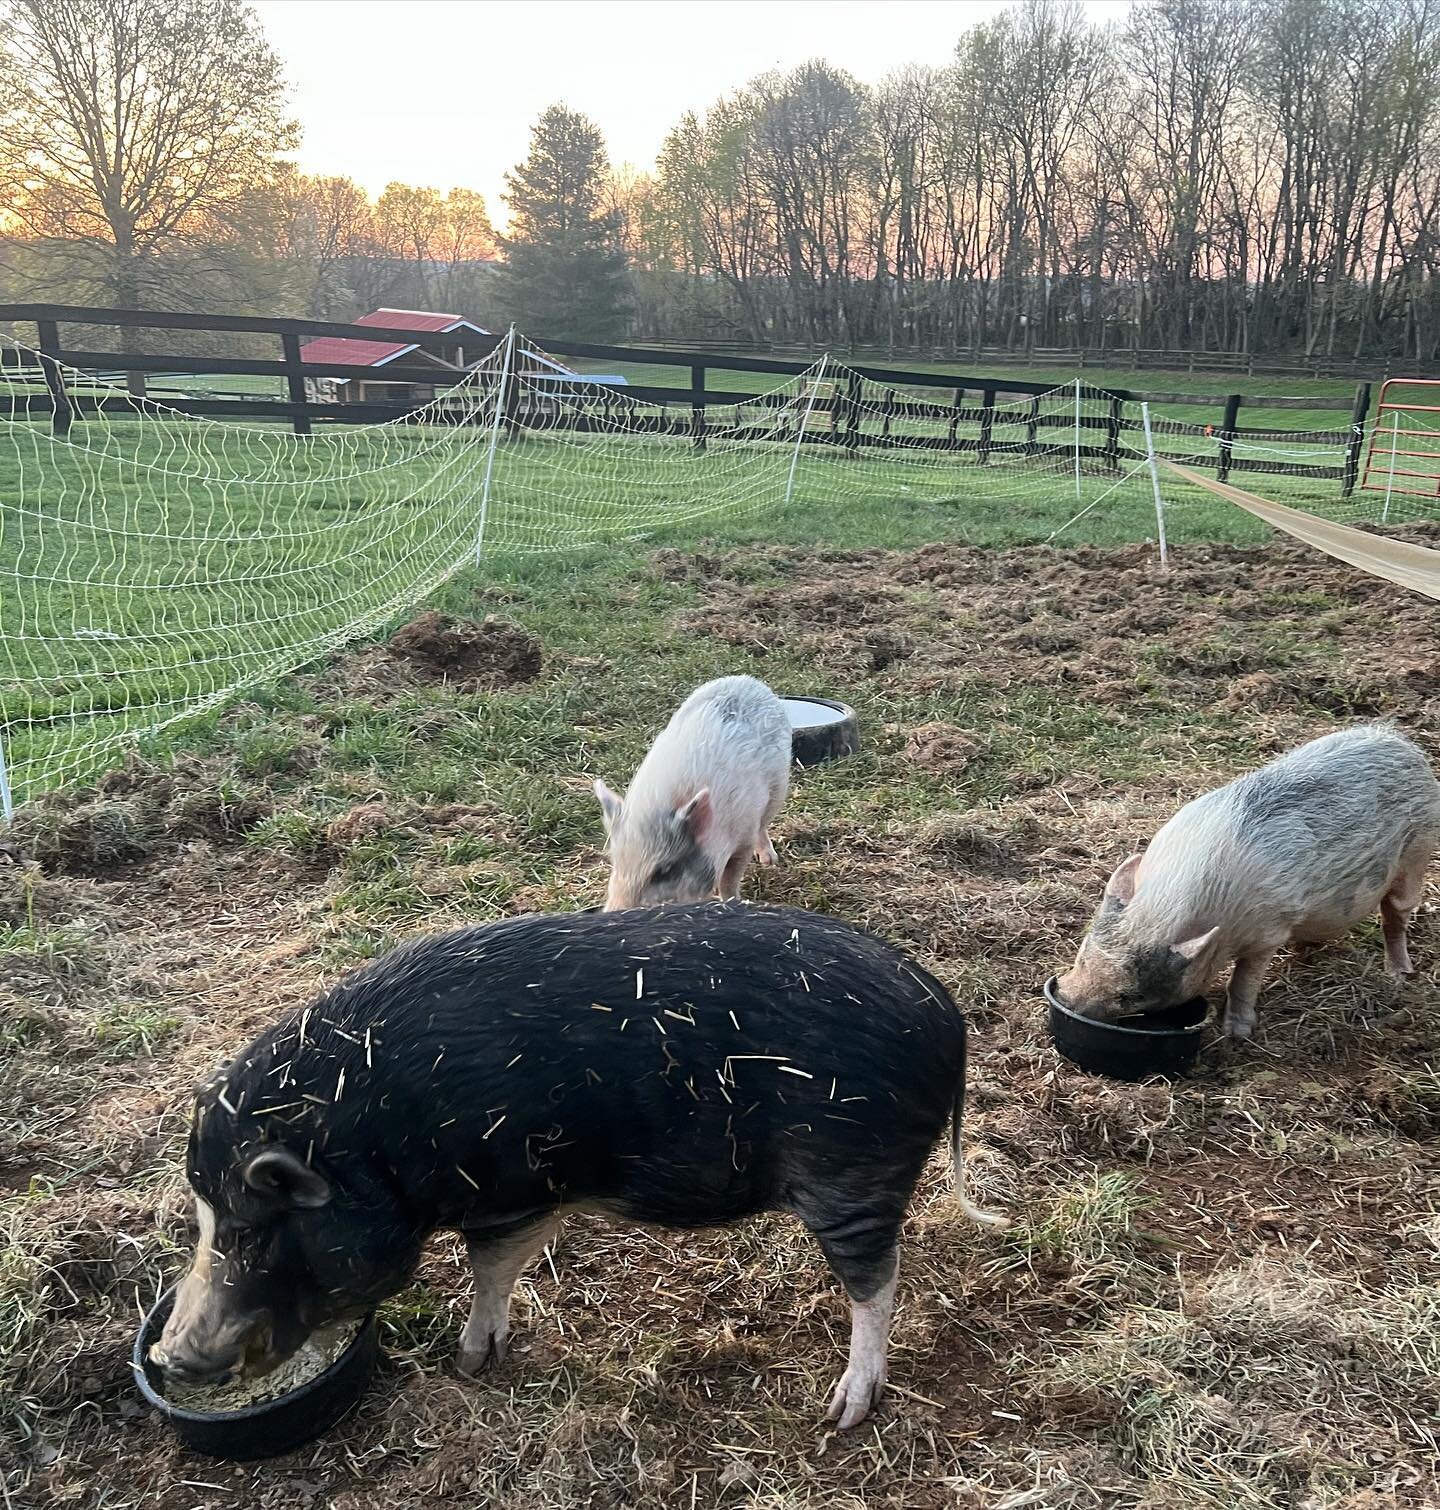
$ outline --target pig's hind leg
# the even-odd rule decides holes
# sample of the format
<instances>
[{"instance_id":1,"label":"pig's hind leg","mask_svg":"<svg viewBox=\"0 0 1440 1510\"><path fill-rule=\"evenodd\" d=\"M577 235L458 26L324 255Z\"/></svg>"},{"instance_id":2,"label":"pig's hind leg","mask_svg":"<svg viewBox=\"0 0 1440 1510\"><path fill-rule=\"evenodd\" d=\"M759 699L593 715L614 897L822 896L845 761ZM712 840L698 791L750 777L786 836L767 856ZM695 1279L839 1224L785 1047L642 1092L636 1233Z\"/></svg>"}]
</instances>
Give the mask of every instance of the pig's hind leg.
<instances>
[{"instance_id":1,"label":"pig's hind leg","mask_svg":"<svg viewBox=\"0 0 1440 1510\"><path fill-rule=\"evenodd\" d=\"M784 786L777 791L772 790L767 808L761 823L755 850L755 858L763 865L773 865L777 863L777 855L769 834L769 830L784 803L786 791Z\"/></svg>"},{"instance_id":2,"label":"pig's hind leg","mask_svg":"<svg viewBox=\"0 0 1440 1510\"><path fill-rule=\"evenodd\" d=\"M1418 860L1408 855L1380 905L1387 967L1393 974L1402 976L1413 973L1407 938L1409 921L1421 899L1428 856L1423 854Z\"/></svg>"},{"instance_id":3,"label":"pig's hind leg","mask_svg":"<svg viewBox=\"0 0 1440 1510\"><path fill-rule=\"evenodd\" d=\"M513 1289L522 1271L553 1237L559 1225L559 1216L552 1213L538 1219L485 1231L465 1233L473 1280L473 1296L470 1314L461 1337L458 1364L460 1372L472 1376L493 1363L503 1362L508 1344L510 1303Z\"/></svg>"},{"instance_id":4,"label":"pig's hind leg","mask_svg":"<svg viewBox=\"0 0 1440 1510\"><path fill-rule=\"evenodd\" d=\"M826 1417L844 1431L860 1423L882 1396L887 1379L889 1335L898 1278L898 1237L904 1206L870 1205L799 1213L819 1244L829 1265L843 1284L852 1305L852 1326L847 1367L832 1393Z\"/></svg>"},{"instance_id":5,"label":"pig's hind leg","mask_svg":"<svg viewBox=\"0 0 1440 1510\"><path fill-rule=\"evenodd\" d=\"M853 1284L842 1277L852 1303L852 1330L847 1368L834 1389L826 1418L836 1422L841 1430L849 1429L863 1420L882 1396L887 1378L889 1336L898 1279L898 1250L892 1247L889 1259L889 1275L872 1294L863 1299Z\"/></svg>"}]
</instances>

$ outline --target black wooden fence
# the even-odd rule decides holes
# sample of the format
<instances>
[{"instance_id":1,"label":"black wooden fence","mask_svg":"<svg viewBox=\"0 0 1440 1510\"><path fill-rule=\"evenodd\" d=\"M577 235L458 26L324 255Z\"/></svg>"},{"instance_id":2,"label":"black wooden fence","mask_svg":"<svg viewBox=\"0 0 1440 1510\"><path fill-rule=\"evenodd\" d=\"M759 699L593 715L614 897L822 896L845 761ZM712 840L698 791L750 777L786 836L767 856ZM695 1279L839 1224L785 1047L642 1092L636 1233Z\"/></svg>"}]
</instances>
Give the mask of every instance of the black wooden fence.
<instances>
[{"instance_id":1,"label":"black wooden fence","mask_svg":"<svg viewBox=\"0 0 1440 1510\"><path fill-rule=\"evenodd\" d=\"M1402 372L1414 378L1440 378L1440 363L1390 354L1365 360L1324 355L1205 352L1182 348L1138 348L1131 346L971 346L960 352L924 345L904 349L903 358L924 361L964 361L973 365L998 366L1018 365L1084 371L1088 368L1187 375L1375 380ZM675 352L703 347L708 351L804 356L807 349L785 341L754 341L732 337L711 338L698 334L689 339L647 339L638 343L647 348ZM831 349L846 361L892 362L898 358L895 347L854 345Z\"/></svg>"},{"instance_id":2,"label":"black wooden fence","mask_svg":"<svg viewBox=\"0 0 1440 1510\"><path fill-rule=\"evenodd\" d=\"M344 378L435 387L445 373L397 361L382 368L302 361L301 340L321 336L400 342L439 354L448 341L442 334L309 320L34 304L0 304L0 324L33 325L45 390L13 393L7 402L12 419L48 414L58 435L89 413L142 413L136 394L151 374L267 376L285 380L285 398L243 394L164 397L164 406L190 416L284 420L303 436L318 423L373 423L402 417L419 407L418 401L316 402L307 390L307 379ZM805 441L847 449L935 449L973 452L982 465L997 455L1056 451L1037 436L1042 427L1070 430L1077 423L1069 414L1041 414L1037 401L1021 412L997 405L1055 392L1054 383L846 364L847 383L813 397L813 411L830 420L806 431ZM1126 404L1181 405L1216 410L1218 423L1204 428L1204 450L1194 448L1185 459L1214 467L1221 481L1234 469L1338 481L1347 496L1356 485L1371 385L1360 382L1353 399L1202 394L1111 389L1105 414L1083 414L1078 423L1088 434L1079 454L1103 460L1111 470L1147 454L1127 440L1141 425L1125 413ZM697 448L705 445L709 410L779 402L773 394L707 388L710 370L792 378L812 371L814 362L735 354L602 345L540 338L547 353L571 359L689 369L688 386L629 384L620 391L633 400L660 407L661 417L644 428L689 436ZM276 359L71 347L61 337L66 326L153 332L195 331L270 338L280 345ZM1337 432L1346 434L1344 462L1326 467L1282 459L1262 461L1235 454L1247 436L1296 444L1334 445ZM561 382L546 384L553 392L585 399L568 419L548 415L545 425L604 430L616 392ZM1329 430L1287 430L1239 424L1241 409L1347 411L1349 420ZM129 374L132 394L77 388L64 380L66 369ZM511 435L526 427L525 400L512 389L505 417ZM483 360L503 339L471 337L466 342L467 361ZM882 386L885 396L879 405L861 405L860 378ZM896 422L935 421L945 428L930 434L903 433ZM0 350L0 368L33 365L22 351ZM466 412L441 405L429 411L438 422L457 422ZM996 437L1001 426L1024 431L1019 440ZM914 389L937 393L934 401L913 398ZM978 428L978 436L960 436L960 424Z\"/></svg>"}]
</instances>

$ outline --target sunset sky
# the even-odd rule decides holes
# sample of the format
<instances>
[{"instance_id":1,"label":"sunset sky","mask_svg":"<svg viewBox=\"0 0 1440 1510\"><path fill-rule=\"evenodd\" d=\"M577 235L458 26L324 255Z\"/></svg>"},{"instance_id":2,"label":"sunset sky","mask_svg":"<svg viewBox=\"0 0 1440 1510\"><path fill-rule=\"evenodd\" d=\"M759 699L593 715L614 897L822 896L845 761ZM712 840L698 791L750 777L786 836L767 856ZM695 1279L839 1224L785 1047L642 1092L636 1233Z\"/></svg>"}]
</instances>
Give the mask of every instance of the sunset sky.
<instances>
[{"instance_id":1,"label":"sunset sky","mask_svg":"<svg viewBox=\"0 0 1440 1510\"><path fill-rule=\"evenodd\" d=\"M505 172L525 155L530 124L546 106L560 100L594 118L605 133L613 162L651 167L664 135L687 108L699 109L768 67L788 68L819 55L871 83L906 62L942 63L965 28L1005 8L1000 0L583 0L259 0L254 6L291 82L295 112L305 132L299 162L306 171L349 175L377 194L392 179L447 189L460 184L483 192L497 225L506 218L501 196ZM1122 18L1129 0L1086 0L1091 19Z\"/></svg>"}]
</instances>

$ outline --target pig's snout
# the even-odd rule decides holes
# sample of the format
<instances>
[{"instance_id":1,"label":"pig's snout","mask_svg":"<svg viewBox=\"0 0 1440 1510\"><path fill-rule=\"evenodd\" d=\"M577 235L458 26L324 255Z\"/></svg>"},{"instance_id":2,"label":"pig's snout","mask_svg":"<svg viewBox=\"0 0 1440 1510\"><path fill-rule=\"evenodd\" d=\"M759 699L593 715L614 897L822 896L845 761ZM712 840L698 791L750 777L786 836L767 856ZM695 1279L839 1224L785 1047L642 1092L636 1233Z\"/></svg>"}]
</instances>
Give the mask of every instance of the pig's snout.
<instances>
[{"instance_id":1,"label":"pig's snout","mask_svg":"<svg viewBox=\"0 0 1440 1510\"><path fill-rule=\"evenodd\" d=\"M265 1317L213 1327L176 1325L173 1316L150 1351L150 1358L168 1376L189 1382L219 1382L237 1375L253 1377L267 1372L282 1360L275 1353L272 1328Z\"/></svg>"},{"instance_id":2,"label":"pig's snout","mask_svg":"<svg viewBox=\"0 0 1440 1510\"><path fill-rule=\"evenodd\" d=\"M214 1249L215 1217L204 1201L198 1203L200 1239L192 1265L176 1292L174 1305L149 1356L165 1373L179 1379L210 1381L239 1373L250 1376L262 1373L282 1360L274 1355L273 1313L267 1308L243 1304L238 1287L226 1283Z\"/></svg>"},{"instance_id":3,"label":"pig's snout","mask_svg":"<svg viewBox=\"0 0 1440 1510\"><path fill-rule=\"evenodd\" d=\"M273 1328L264 1316L245 1323L233 1325L213 1331L192 1329L172 1332L169 1322L159 1340L152 1346L149 1357L167 1377L189 1383L224 1383L236 1377L254 1378L267 1373L284 1360L285 1354L275 1348Z\"/></svg>"},{"instance_id":4,"label":"pig's snout","mask_svg":"<svg viewBox=\"0 0 1440 1510\"><path fill-rule=\"evenodd\" d=\"M237 1371L235 1363L220 1363L213 1359L167 1349L161 1341L150 1348L149 1358L169 1379L186 1384L203 1383L223 1384L229 1382Z\"/></svg>"}]
</instances>

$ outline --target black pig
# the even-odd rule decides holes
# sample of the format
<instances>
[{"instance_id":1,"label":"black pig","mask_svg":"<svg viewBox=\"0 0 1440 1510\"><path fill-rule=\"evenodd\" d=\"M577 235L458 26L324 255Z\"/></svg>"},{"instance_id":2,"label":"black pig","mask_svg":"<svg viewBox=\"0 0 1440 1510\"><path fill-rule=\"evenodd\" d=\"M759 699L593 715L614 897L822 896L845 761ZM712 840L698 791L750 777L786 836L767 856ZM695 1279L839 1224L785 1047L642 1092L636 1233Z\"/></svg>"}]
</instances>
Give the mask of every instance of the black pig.
<instances>
[{"instance_id":1,"label":"black pig","mask_svg":"<svg viewBox=\"0 0 1440 1510\"><path fill-rule=\"evenodd\" d=\"M930 1149L951 1121L957 1193L971 1218L1004 1225L964 1201L960 1137L965 1065L965 1020L942 986L891 946L834 920L794 909L711 902L623 912L523 917L414 941L361 970L263 1035L198 1094L187 1158L201 1228L197 1252L154 1356L163 1369L190 1378L264 1372L290 1355L316 1326L364 1311L408 1282L428 1234L445 1227L465 1234L476 1287L459 1359L467 1373L505 1354L511 1288L569 1208L599 1210L623 1219L689 1228L716 1226L769 1209L792 1212L813 1235L852 1299L851 1354L828 1411L845 1428L863 1419L884 1386L901 1219Z\"/></svg>"}]
</instances>

